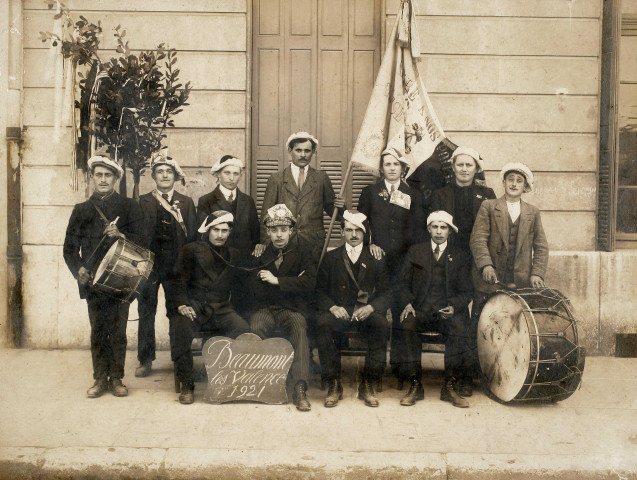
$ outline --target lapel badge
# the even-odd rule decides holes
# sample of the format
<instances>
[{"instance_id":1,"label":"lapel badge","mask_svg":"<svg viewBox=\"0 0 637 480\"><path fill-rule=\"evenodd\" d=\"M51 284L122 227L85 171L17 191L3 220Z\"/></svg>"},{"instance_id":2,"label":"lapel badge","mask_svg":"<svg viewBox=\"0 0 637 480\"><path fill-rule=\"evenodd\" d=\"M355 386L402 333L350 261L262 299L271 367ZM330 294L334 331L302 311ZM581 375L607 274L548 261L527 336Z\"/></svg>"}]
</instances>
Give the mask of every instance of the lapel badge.
<instances>
[{"instance_id":1,"label":"lapel badge","mask_svg":"<svg viewBox=\"0 0 637 480\"><path fill-rule=\"evenodd\" d=\"M383 198L386 202L389 198L389 195L388 191L384 188L383 189L379 194L379 196Z\"/></svg>"},{"instance_id":2,"label":"lapel badge","mask_svg":"<svg viewBox=\"0 0 637 480\"><path fill-rule=\"evenodd\" d=\"M361 265L363 268L367 268L365 263L361 263Z\"/></svg>"}]
</instances>

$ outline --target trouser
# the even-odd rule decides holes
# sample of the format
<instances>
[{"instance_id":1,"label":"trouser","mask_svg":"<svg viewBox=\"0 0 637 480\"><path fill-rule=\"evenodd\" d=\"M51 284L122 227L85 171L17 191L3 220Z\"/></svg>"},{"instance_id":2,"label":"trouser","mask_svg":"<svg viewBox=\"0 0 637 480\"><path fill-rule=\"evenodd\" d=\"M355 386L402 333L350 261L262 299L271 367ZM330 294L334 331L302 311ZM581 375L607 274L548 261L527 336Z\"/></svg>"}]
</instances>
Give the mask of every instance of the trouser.
<instances>
[{"instance_id":1,"label":"trouser","mask_svg":"<svg viewBox=\"0 0 637 480\"><path fill-rule=\"evenodd\" d=\"M324 379L329 380L340 378L341 370L341 358L339 345L343 332L350 330L363 331L367 340L367 350L363 374L364 379L377 380L381 378L385 368L387 344L389 333L389 326L385 317L375 312L371 313L365 321L359 322L338 319L329 312L323 312L317 320L317 334L319 346L319 355ZM354 308L346 308L351 318Z\"/></svg>"},{"instance_id":2,"label":"trouser","mask_svg":"<svg viewBox=\"0 0 637 480\"><path fill-rule=\"evenodd\" d=\"M294 352L294 356L290 371L290 377L293 385L300 381L304 381L308 384L309 372L309 348L307 334L307 324L304 315L295 311L279 307L272 306L262 308L255 312L250 318L249 323L251 332L256 334L263 339L270 338L275 327L279 327L292 344Z\"/></svg>"},{"instance_id":3,"label":"trouser","mask_svg":"<svg viewBox=\"0 0 637 480\"><path fill-rule=\"evenodd\" d=\"M470 331L470 351L468 355L468 362L471 367L470 372L471 376L478 379L481 375L477 345L478 325L481 313L488 299L491 297L492 293L489 293L476 290L474 295L471 312Z\"/></svg>"},{"instance_id":4,"label":"trouser","mask_svg":"<svg viewBox=\"0 0 637 480\"><path fill-rule=\"evenodd\" d=\"M193 363L192 349L193 331L210 331L230 338L234 338L249 331L248 323L233 310L226 313L211 315L209 319L202 323L190 320L188 317L178 314L171 318L169 323L171 350L171 358L174 363L177 377L184 387L192 389L194 386Z\"/></svg>"},{"instance_id":5,"label":"trouser","mask_svg":"<svg viewBox=\"0 0 637 480\"><path fill-rule=\"evenodd\" d=\"M91 328L91 349L93 369L93 379L103 381L109 378L123 378L127 343L126 330L128 318L129 304L99 293L89 293L87 297L88 312Z\"/></svg>"},{"instance_id":6,"label":"trouser","mask_svg":"<svg viewBox=\"0 0 637 480\"><path fill-rule=\"evenodd\" d=\"M137 358L141 364L155 360L156 343L155 340L155 320L157 308L159 286L162 285L164 290L166 309L169 316L172 315L171 308L170 295L172 288L172 282L169 268L159 268L153 270L148 280L145 284L138 298L138 314L139 318L138 327L138 353Z\"/></svg>"},{"instance_id":7,"label":"trouser","mask_svg":"<svg viewBox=\"0 0 637 480\"><path fill-rule=\"evenodd\" d=\"M416 316L409 314L400 326L405 341L406 351L406 358L403 371L403 377L409 379L421 379L422 375L421 359L422 355L422 342L417 332L434 331L444 334L445 342L444 364L445 378L453 377L460 378L466 375L470 370L470 365L467 354L470 348L469 335L470 319L466 308L447 319L443 319L438 315L429 311L417 311Z\"/></svg>"}]
</instances>

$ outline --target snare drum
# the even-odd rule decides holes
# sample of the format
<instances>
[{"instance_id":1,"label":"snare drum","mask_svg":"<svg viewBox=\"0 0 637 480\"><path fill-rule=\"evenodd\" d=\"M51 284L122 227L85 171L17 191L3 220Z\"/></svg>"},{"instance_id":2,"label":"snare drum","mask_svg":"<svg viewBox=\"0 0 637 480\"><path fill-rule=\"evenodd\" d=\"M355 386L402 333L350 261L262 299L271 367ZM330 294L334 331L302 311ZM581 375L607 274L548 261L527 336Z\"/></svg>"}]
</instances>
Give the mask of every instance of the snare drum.
<instances>
[{"instance_id":1,"label":"snare drum","mask_svg":"<svg viewBox=\"0 0 637 480\"><path fill-rule=\"evenodd\" d=\"M154 253L122 238L118 238L108 250L96 269L93 276L92 288L99 291L129 303L139 294L144 283L149 277L153 267L154 259Z\"/></svg>"},{"instance_id":2,"label":"snare drum","mask_svg":"<svg viewBox=\"0 0 637 480\"><path fill-rule=\"evenodd\" d=\"M514 291L502 290L496 292L486 303L479 318L477 343L480 365L492 393L503 402L514 402L535 400L555 402L569 397L579 386L583 372L585 359L584 347L580 347L576 323L569 300L556 290L548 288L527 288Z\"/></svg>"}]
</instances>

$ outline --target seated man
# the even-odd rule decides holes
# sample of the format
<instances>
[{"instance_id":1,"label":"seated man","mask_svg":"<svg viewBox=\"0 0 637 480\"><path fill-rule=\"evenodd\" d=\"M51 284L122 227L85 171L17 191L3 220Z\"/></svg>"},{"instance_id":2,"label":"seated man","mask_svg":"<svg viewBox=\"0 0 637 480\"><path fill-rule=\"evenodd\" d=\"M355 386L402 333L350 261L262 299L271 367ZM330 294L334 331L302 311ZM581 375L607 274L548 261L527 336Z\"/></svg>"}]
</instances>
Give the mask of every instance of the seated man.
<instances>
[{"instance_id":1,"label":"seated man","mask_svg":"<svg viewBox=\"0 0 637 480\"><path fill-rule=\"evenodd\" d=\"M314 291L316 279L316 264L312 254L307 250L290 241L295 222L292 212L283 204L278 204L267 210L264 221L271 241L260 257L252 257L252 264L257 270L250 277L250 284L254 297L255 312L249 320L250 330L264 339L271 337L275 326L280 328L287 335L294 349L294 357L290 372L291 380L294 385L293 401L299 411L309 411L311 407L306 395L309 373L309 351L305 313L307 309L307 295Z\"/></svg>"},{"instance_id":2,"label":"seated man","mask_svg":"<svg viewBox=\"0 0 637 480\"><path fill-rule=\"evenodd\" d=\"M445 336L444 370L445 378L441 393L441 400L452 402L455 407L468 407L470 403L456 392L456 381L468 373L470 368L470 362L466 353L471 345L469 341L470 319L468 307L472 293L468 255L465 251L447 243L451 228L457 233L457 228L453 223L453 217L445 211L435 211L430 214L427 220L427 227L431 237L431 241L414 245L409 249L403 265L399 290L400 302L404 307L400 317L401 329L405 342L407 355L403 375L410 383L410 389L400 402L403 406L413 406L416 401L424 398L424 390L421 382L422 372L421 359L422 345L417 333L421 331L437 331Z\"/></svg>"},{"instance_id":3,"label":"seated man","mask_svg":"<svg viewBox=\"0 0 637 480\"><path fill-rule=\"evenodd\" d=\"M369 233L365 215L354 210L345 210L341 224L345 241L344 245L327 253L317 275L317 303L320 314L317 324L317 332L320 358L324 378L328 383L328 392L324 403L325 407L334 407L342 397L343 390L340 381L341 359L337 341L345 330L353 329L362 330L367 338L368 351L366 355L362 381L358 389L359 396L367 406L374 407L379 405L374 390L374 383L381 378L385 367L389 327L388 321L384 315L389 307L391 291L385 260L376 260L372 255L368 246L363 245L364 236Z\"/></svg>"},{"instance_id":4,"label":"seated man","mask_svg":"<svg viewBox=\"0 0 637 480\"><path fill-rule=\"evenodd\" d=\"M181 383L180 404L190 404L194 402L193 361L191 347L193 336L193 331L212 330L221 335L233 338L249 331L248 323L236 313L230 302L230 290L236 270L231 266L239 261L239 251L225 245L233 225L233 215L226 211L219 210L210 214L198 229L199 233L208 234L208 239L191 243L184 246L176 261L173 289L174 293L173 299L178 308L178 314L173 317L170 322L171 358L175 365L177 377Z\"/></svg>"}]
</instances>

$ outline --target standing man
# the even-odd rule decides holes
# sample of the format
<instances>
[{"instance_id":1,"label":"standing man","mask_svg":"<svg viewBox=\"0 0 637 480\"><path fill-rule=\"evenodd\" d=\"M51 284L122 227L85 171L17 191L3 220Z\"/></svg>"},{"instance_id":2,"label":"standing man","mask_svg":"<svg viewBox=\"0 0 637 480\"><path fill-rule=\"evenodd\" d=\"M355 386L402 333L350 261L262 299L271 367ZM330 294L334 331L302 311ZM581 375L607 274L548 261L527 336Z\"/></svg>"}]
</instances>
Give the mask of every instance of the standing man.
<instances>
[{"instance_id":1,"label":"standing man","mask_svg":"<svg viewBox=\"0 0 637 480\"><path fill-rule=\"evenodd\" d=\"M345 201L340 197L335 197L331 181L326 172L314 169L309 165L318 147L318 140L307 132L295 132L287 139L286 144L291 162L283 171L271 175L268 180L261 211L261 220L265 218L270 208L277 204L285 204L292 213L295 220L295 230L299 246L310 250L318 259L326 236L323 224L323 211L330 217L335 208L342 209ZM255 250L255 255L260 256L270 238L265 228L261 231L261 243Z\"/></svg>"},{"instance_id":2,"label":"standing man","mask_svg":"<svg viewBox=\"0 0 637 480\"><path fill-rule=\"evenodd\" d=\"M185 175L175 160L167 158L165 154L158 153L151 160L151 175L156 184L156 189L140 197L139 202L145 218L145 231L150 240L150 248L155 255L153 270L138 299L138 313L139 317L138 334L138 354L139 366L135 371L135 377L145 377L150 374L152 363L155 358L155 319L157 307L159 285L163 286L166 302L167 315L171 319L176 313L176 306L171 302L172 290L172 275L175 261L183 245L196 239L197 221L193 199L175 191L174 185L177 180L184 182Z\"/></svg>"},{"instance_id":3,"label":"standing man","mask_svg":"<svg viewBox=\"0 0 637 480\"><path fill-rule=\"evenodd\" d=\"M424 197L420 191L410 186L402 180L406 172L406 161L397 150L391 147L382 151L380 165L381 178L379 182L365 187L361 192L358 209L369 218L371 230L371 241L370 250L377 259L385 252L391 285L396 288L399 283L402 262L410 246L425 240L426 234ZM405 353L402 336L392 330L390 362L393 374L398 378L398 389L402 389L403 380L400 375L401 367ZM399 318L402 310L398 300L398 294L394 292L390 306L392 315L392 328L396 329L399 324Z\"/></svg>"},{"instance_id":4,"label":"standing man","mask_svg":"<svg viewBox=\"0 0 637 480\"><path fill-rule=\"evenodd\" d=\"M252 257L253 266L257 269L250 277L250 286L255 298L255 312L249 320L250 330L264 339L271 337L275 327L279 327L289 339L294 349L294 357L290 372L291 383L294 387L293 401L299 411L309 411L311 406L306 394L308 386L309 368L309 348L307 334L307 300L309 295L313 293L316 281L316 261L307 249L289 242L295 225L295 217L285 204L276 204L265 213L264 221L270 240L263 254L259 258Z\"/></svg>"},{"instance_id":5,"label":"standing man","mask_svg":"<svg viewBox=\"0 0 637 480\"><path fill-rule=\"evenodd\" d=\"M470 366L466 352L469 347L469 314L468 305L471 300L472 292L468 256L466 252L448 243L450 230L458 231L450 214L443 211L435 211L430 214L427 220L427 227L432 240L412 246L406 256L401 276L400 299L403 309L400 319L400 327L406 344L406 358L403 375L410 383L409 391L400 401L400 405L411 406L424 398L424 390L421 382L422 374L422 343L417 333L421 331L437 331L445 336L444 371L445 378L440 396L441 400L451 402L455 407L469 407L468 401L456 392L456 380L465 375Z\"/></svg>"},{"instance_id":6,"label":"standing man","mask_svg":"<svg viewBox=\"0 0 637 480\"><path fill-rule=\"evenodd\" d=\"M191 347L194 331L215 331L222 335L233 338L249 331L248 323L236 313L230 301L230 289L237 269L231 265L237 265L240 260L240 251L225 245L230 235L234 218L230 212L219 210L210 214L197 231L206 235L205 240L193 242L183 247L175 265L175 273L173 302L177 307L178 314L171 319L170 331L171 345L171 356L181 388L179 402L183 404L192 404L194 400L193 360Z\"/></svg>"},{"instance_id":7,"label":"standing man","mask_svg":"<svg viewBox=\"0 0 637 480\"><path fill-rule=\"evenodd\" d=\"M129 304L90 288L92 273L108 249L119 236L144 246L143 214L139 206L134 200L122 197L114 191L115 183L123 174L122 167L105 153L98 153L88 160L94 192L87 201L75 205L68 224L63 249L63 255L66 263L79 285L80 298L86 299L91 329L91 348L94 384L87 392L88 398L97 398L110 388L112 394L119 397L128 395L128 390L122 382L127 344L126 329L128 318Z\"/></svg>"},{"instance_id":8,"label":"standing man","mask_svg":"<svg viewBox=\"0 0 637 480\"><path fill-rule=\"evenodd\" d=\"M385 315L389 305L391 290L385 260L378 260L373 257L368 247L363 244L364 236L370 232L365 215L355 210L345 210L341 224L345 244L338 248L327 253L319 269L317 280L317 301L320 314L317 323L317 331L320 359L323 373L328 385L328 392L324 403L325 407L334 407L342 397L343 391L340 380L341 370L341 357L337 342L344 331L354 329L364 331L367 341L367 351L362 379L358 391L359 397L367 406L376 407L380 404L375 395L374 384L381 379L385 368L389 326Z\"/></svg>"}]
</instances>

